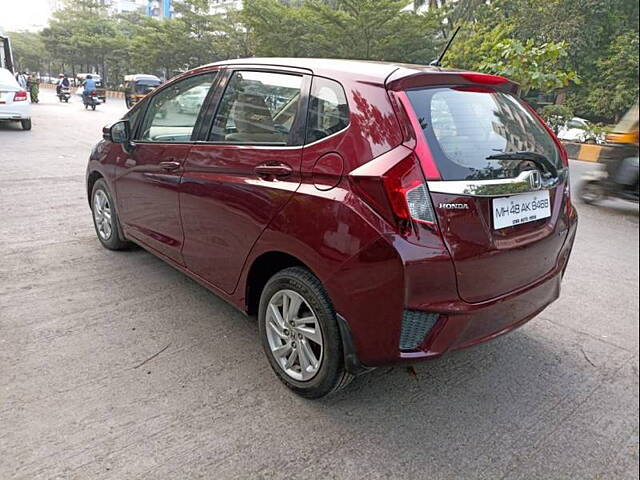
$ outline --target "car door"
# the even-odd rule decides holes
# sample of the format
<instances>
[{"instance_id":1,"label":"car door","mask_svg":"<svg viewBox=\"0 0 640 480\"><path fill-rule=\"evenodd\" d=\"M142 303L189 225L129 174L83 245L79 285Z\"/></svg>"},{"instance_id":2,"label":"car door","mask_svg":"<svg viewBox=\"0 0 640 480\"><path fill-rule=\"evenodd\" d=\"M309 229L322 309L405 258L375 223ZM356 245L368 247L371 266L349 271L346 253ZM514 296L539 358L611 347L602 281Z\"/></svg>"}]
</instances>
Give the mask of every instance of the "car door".
<instances>
[{"instance_id":1,"label":"car door","mask_svg":"<svg viewBox=\"0 0 640 480\"><path fill-rule=\"evenodd\" d=\"M200 111L216 75L215 71L182 79L164 88L148 100L143 119L135 129L133 145L117 157L115 186L117 195L119 213L125 234L178 263L184 264L181 253L183 237L180 215L178 194L184 161L192 144L192 137L196 128ZM184 96L190 97L191 107L187 112L179 107ZM194 99L194 91L198 97Z\"/></svg>"},{"instance_id":2,"label":"car door","mask_svg":"<svg viewBox=\"0 0 640 480\"><path fill-rule=\"evenodd\" d=\"M181 212L185 240L182 252L186 264L189 269L219 288L230 293L235 289L243 264L254 243L273 217L284 205L300 184L300 168L309 77L303 73L246 69L226 72L225 84L210 131L190 151L185 162L180 195Z\"/></svg>"}]
</instances>

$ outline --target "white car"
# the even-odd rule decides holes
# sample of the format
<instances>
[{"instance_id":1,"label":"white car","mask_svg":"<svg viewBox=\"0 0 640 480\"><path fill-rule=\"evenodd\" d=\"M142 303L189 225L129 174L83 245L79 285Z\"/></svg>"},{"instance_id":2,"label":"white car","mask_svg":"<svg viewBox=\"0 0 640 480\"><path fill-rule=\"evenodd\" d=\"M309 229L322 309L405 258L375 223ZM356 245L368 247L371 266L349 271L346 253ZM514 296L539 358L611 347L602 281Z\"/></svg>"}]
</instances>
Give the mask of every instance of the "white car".
<instances>
[{"instance_id":1,"label":"white car","mask_svg":"<svg viewBox=\"0 0 640 480\"><path fill-rule=\"evenodd\" d=\"M597 135L590 131L590 123L588 120L578 117L574 117L560 128L557 137L564 141L582 143L603 143L603 139L601 135Z\"/></svg>"},{"instance_id":2,"label":"white car","mask_svg":"<svg viewBox=\"0 0 640 480\"><path fill-rule=\"evenodd\" d=\"M0 68L0 121L7 120L20 122L23 130L31 130L31 108L28 94L25 90L21 88L11 72L5 68Z\"/></svg>"}]
</instances>

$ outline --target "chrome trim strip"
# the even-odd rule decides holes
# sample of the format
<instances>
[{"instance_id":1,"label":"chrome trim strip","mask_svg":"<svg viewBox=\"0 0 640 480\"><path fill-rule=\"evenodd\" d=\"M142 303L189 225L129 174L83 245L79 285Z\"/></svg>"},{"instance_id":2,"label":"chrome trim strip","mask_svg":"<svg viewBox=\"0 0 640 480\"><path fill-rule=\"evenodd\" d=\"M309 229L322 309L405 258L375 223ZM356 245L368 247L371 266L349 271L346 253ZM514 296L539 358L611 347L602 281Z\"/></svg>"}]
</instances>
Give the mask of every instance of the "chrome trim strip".
<instances>
[{"instance_id":1,"label":"chrome trim strip","mask_svg":"<svg viewBox=\"0 0 640 480\"><path fill-rule=\"evenodd\" d=\"M474 180L452 181L428 181L427 184L430 191L434 193L438 193L467 196L488 197L499 197L507 195L526 193L533 192L545 189L552 189L567 177L568 169L565 168L559 171L559 176L555 178L550 178L540 174L539 170L529 170L521 172L517 177L508 179Z\"/></svg>"}]
</instances>

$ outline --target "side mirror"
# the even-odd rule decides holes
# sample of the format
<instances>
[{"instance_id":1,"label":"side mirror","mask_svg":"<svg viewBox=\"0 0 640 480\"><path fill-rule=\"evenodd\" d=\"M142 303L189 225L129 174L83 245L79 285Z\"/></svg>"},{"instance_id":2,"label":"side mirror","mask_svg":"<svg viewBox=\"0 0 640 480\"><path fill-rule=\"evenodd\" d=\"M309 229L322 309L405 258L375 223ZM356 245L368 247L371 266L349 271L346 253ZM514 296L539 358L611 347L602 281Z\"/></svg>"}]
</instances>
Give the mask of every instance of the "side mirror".
<instances>
[{"instance_id":1,"label":"side mirror","mask_svg":"<svg viewBox=\"0 0 640 480\"><path fill-rule=\"evenodd\" d=\"M103 130L103 137L104 139L113 143L121 144L125 145L130 143L131 139L130 124L128 120L121 120L111 125L104 127Z\"/></svg>"}]
</instances>

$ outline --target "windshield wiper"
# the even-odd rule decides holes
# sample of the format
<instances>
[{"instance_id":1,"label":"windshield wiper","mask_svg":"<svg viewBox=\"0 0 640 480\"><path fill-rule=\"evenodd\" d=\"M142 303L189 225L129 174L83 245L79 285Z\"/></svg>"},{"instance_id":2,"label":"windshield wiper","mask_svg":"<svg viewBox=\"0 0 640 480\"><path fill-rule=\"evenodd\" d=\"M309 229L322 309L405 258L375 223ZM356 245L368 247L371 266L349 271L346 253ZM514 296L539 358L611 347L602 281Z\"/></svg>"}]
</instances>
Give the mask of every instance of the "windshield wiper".
<instances>
[{"instance_id":1,"label":"windshield wiper","mask_svg":"<svg viewBox=\"0 0 640 480\"><path fill-rule=\"evenodd\" d=\"M544 172L551 174L555 179L559 175L557 167L545 156L536 152L524 151L519 151L517 152L501 153L488 156L485 160L499 160L516 161L520 162L529 161L533 163L537 166Z\"/></svg>"}]
</instances>

